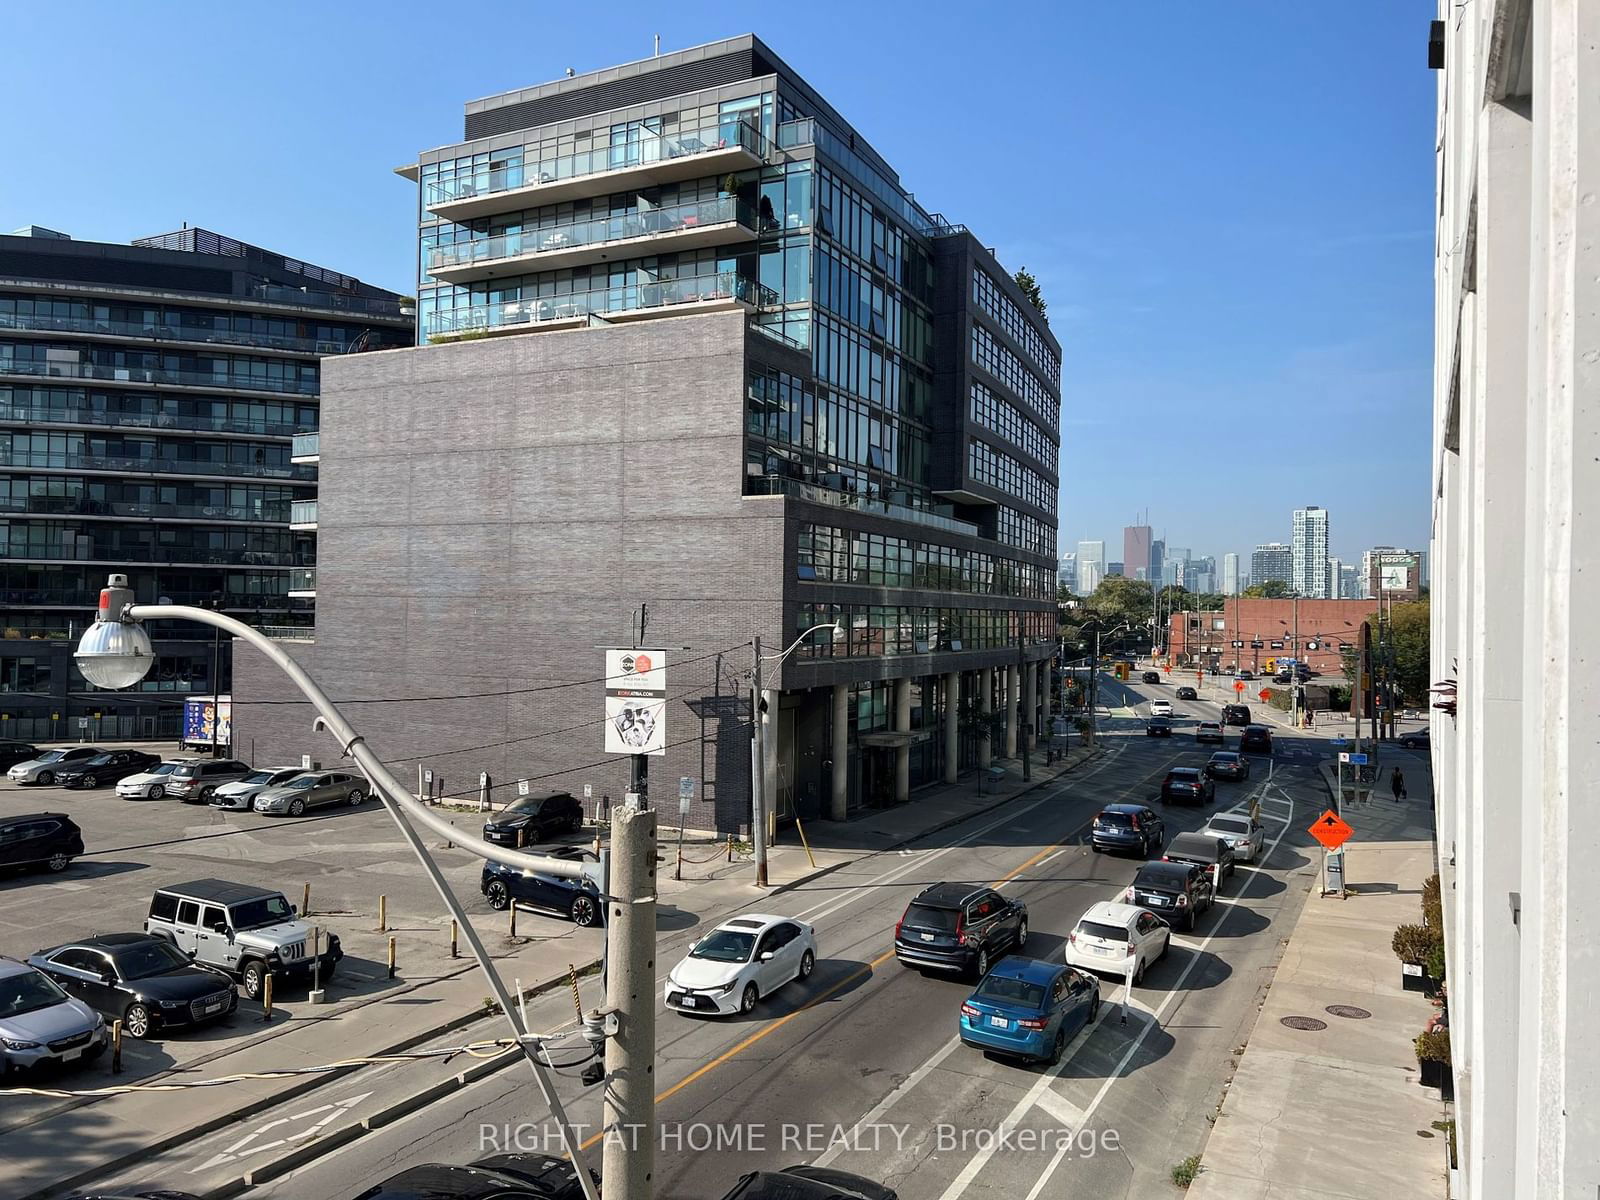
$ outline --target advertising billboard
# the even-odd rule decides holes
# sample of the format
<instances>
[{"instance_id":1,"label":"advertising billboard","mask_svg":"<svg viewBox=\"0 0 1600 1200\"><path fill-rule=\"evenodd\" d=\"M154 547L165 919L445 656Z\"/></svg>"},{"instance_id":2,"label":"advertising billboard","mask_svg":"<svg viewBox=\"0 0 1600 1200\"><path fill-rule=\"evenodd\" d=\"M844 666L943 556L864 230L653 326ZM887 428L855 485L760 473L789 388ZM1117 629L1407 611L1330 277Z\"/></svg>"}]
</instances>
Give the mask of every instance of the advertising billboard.
<instances>
[{"instance_id":1,"label":"advertising billboard","mask_svg":"<svg viewBox=\"0 0 1600 1200\"><path fill-rule=\"evenodd\" d=\"M664 755L666 742L666 654L658 650L606 650L604 752L634 755Z\"/></svg>"}]
</instances>

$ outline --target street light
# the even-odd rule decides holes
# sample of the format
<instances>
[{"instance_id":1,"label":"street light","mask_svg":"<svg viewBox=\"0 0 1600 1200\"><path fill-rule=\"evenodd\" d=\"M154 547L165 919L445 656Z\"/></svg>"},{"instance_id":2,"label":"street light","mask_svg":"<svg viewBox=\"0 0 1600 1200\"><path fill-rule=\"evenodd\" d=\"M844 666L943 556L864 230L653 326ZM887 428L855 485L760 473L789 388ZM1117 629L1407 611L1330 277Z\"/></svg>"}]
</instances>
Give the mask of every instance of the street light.
<instances>
[{"instance_id":1,"label":"street light","mask_svg":"<svg viewBox=\"0 0 1600 1200\"><path fill-rule=\"evenodd\" d=\"M754 638L751 700L754 747L752 829L756 871L756 886L765 888L768 884L767 810L765 791L765 740L763 734L762 663L770 659L780 664L812 633L825 629L842 630L843 626L837 623L811 626L800 635L780 654L762 656L760 636Z\"/></svg>"},{"instance_id":2,"label":"street light","mask_svg":"<svg viewBox=\"0 0 1600 1200\"><path fill-rule=\"evenodd\" d=\"M405 790L339 712L319 685L283 650L253 628L222 613L185 605L136 605L125 574L112 574L100 595L97 619L83 635L73 657L87 682L108 689L128 688L144 677L154 660L150 638L140 622L147 620L186 620L209 625L249 642L288 675L319 714L312 728L333 734L343 753L357 761L434 885L477 960L561 1130L564 1146L574 1163L586 1200L599 1200L577 1138L539 1056L540 1042L527 1036L515 1005L471 922L410 822L415 821L481 858L568 878L582 878L581 863L495 847L462 831L424 807ZM648 1200L648 1185L641 1192L614 1186L608 1193L609 1200ZM630 1032L633 1022L619 1020L618 1040ZM653 1109L645 1127L653 1130ZM642 1002L653 1004L653 991Z\"/></svg>"}]
</instances>

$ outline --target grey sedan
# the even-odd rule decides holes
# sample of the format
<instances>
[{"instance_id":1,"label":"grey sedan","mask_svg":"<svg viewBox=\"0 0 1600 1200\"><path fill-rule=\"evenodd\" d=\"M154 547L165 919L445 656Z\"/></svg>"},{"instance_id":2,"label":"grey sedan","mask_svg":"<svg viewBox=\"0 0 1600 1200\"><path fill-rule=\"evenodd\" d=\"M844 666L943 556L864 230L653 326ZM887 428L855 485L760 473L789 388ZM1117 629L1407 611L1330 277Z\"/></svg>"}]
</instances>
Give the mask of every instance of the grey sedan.
<instances>
[{"instance_id":1,"label":"grey sedan","mask_svg":"<svg viewBox=\"0 0 1600 1200\"><path fill-rule=\"evenodd\" d=\"M252 803L255 811L266 814L300 816L310 808L343 803L357 807L365 801L369 793L368 782L355 774L339 771L313 771L300 773L285 783L259 792Z\"/></svg>"}]
</instances>

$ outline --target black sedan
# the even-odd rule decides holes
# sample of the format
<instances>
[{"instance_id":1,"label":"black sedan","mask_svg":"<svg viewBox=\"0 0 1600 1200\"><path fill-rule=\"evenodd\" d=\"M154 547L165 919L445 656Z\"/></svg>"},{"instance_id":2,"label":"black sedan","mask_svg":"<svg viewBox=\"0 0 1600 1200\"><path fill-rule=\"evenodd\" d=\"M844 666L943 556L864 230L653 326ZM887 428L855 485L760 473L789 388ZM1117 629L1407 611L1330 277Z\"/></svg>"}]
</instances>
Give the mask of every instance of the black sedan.
<instances>
[{"instance_id":1,"label":"black sedan","mask_svg":"<svg viewBox=\"0 0 1600 1200\"><path fill-rule=\"evenodd\" d=\"M581 1200L584 1194L575 1167L564 1158L538 1153L505 1153L483 1158L466 1165L420 1163L360 1193L355 1200ZM599 1179L591 1170L591 1176L598 1187Z\"/></svg>"},{"instance_id":2,"label":"black sedan","mask_svg":"<svg viewBox=\"0 0 1600 1200\"><path fill-rule=\"evenodd\" d=\"M1431 745L1430 730L1422 729L1402 734L1399 739L1401 747L1408 749L1429 749Z\"/></svg>"},{"instance_id":3,"label":"black sedan","mask_svg":"<svg viewBox=\"0 0 1600 1200\"><path fill-rule=\"evenodd\" d=\"M1146 684L1158 684L1162 681L1159 673L1155 671L1144 671L1141 676L1141 681Z\"/></svg>"},{"instance_id":4,"label":"black sedan","mask_svg":"<svg viewBox=\"0 0 1600 1200\"><path fill-rule=\"evenodd\" d=\"M575 833L582 827L584 816L580 802L568 792L542 792L520 797L486 822L483 828L484 840L492 844L519 847L543 840L560 833Z\"/></svg>"},{"instance_id":5,"label":"black sedan","mask_svg":"<svg viewBox=\"0 0 1600 1200\"><path fill-rule=\"evenodd\" d=\"M0 770L6 770L19 763L33 760L39 756L40 750L32 744L18 741L0 740Z\"/></svg>"},{"instance_id":6,"label":"black sedan","mask_svg":"<svg viewBox=\"0 0 1600 1200\"><path fill-rule=\"evenodd\" d=\"M740 1178L722 1200L897 1200L898 1194L892 1188L861 1176L831 1168L801 1165L788 1167L776 1172L752 1172Z\"/></svg>"},{"instance_id":7,"label":"black sedan","mask_svg":"<svg viewBox=\"0 0 1600 1200\"><path fill-rule=\"evenodd\" d=\"M61 786L91 788L113 784L126 777L144 772L162 761L159 756L136 750L119 750L105 752L73 764L68 769L57 771L55 775L56 782Z\"/></svg>"},{"instance_id":8,"label":"black sedan","mask_svg":"<svg viewBox=\"0 0 1600 1200\"><path fill-rule=\"evenodd\" d=\"M1198 700L1198 694L1194 687L1185 685L1180 687L1176 691L1176 697L1180 700Z\"/></svg>"},{"instance_id":9,"label":"black sedan","mask_svg":"<svg viewBox=\"0 0 1600 1200\"><path fill-rule=\"evenodd\" d=\"M1250 762L1235 751L1218 751L1212 755L1205 766L1204 771L1209 778L1216 779L1241 780L1250 778Z\"/></svg>"},{"instance_id":10,"label":"black sedan","mask_svg":"<svg viewBox=\"0 0 1600 1200\"><path fill-rule=\"evenodd\" d=\"M1146 735L1154 737L1171 737L1173 725L1171 717L1150 717L1146 725Z\"/></svg>"},{"instance_id":11,"label":"black sedan","mask_svg":"<svg viewBox=\"0 0 1600 1200\"><path fill-rule=\"evenodd\" d=\"M123 1020L125 1032L141 1039L164 1029L222 1018L234 1012L239 998L231 980L220 972L194 963L187 955L165 940L141 933L99 934L49 950L42 950L29 957L28 962L51 977L73 996L110 1018Z\"/></svg>"},{"instance_id":12,"label":"black sedan","mask_svg":"<svg viewBox=\"0 0 1600 1200\"><path fill-rule=\"evenodd\" d=\"M595 879L587 875L581 879L573 879L537 871L528 872L490 860L483 864L480 887L491 907L497 910L506 910L514 903L566 915L578 926L594 926L603 920L603 907ZM567 846L553 848L547 852L550 856L590 864L598 863L597 857L588 849Z\"/></svg>"}]
</instances>

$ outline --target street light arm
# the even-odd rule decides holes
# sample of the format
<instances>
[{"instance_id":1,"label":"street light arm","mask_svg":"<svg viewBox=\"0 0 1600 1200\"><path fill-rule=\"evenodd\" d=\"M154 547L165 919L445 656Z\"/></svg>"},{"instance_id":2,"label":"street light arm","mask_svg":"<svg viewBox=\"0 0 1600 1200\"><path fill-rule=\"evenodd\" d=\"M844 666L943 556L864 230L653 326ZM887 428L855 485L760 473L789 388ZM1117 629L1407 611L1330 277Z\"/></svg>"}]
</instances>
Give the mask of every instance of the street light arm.
<instances>
[{"instance_id":1,"label":"street light arm","mask_svg":"<svg viewBox=\"0 0 1600 1200\"><path fill-rule=\"evenodd\" d=\"M843 626L837 623L811 626L803 632L784 650L777 654L761 655L762 661L782 661L813 633L825 629L842 630Z\"/></svg>"},{"instance_id":2,"label":"street light arm","mask_svg":"<svg viewBox=\"0 0 1600 1200\"><path fill-rule=\"evenodd\" d=\"M135 621L184 620L211 625L251 644L288 675L317 711L320 725L337 739L343 753L355 759L374 786L409 818L475 855L522 870L533 870L565 878L580 879L584 876L583 864L574 860L528 854L492 845L454 826L411 796L345 719L317 683L283 649L251 627L230 616L190 606L132 604L124 610L124 617Z\"/></svg>"}]
</instances>

